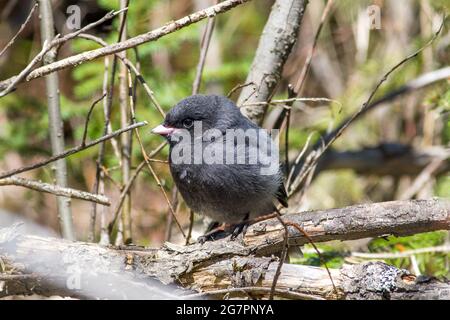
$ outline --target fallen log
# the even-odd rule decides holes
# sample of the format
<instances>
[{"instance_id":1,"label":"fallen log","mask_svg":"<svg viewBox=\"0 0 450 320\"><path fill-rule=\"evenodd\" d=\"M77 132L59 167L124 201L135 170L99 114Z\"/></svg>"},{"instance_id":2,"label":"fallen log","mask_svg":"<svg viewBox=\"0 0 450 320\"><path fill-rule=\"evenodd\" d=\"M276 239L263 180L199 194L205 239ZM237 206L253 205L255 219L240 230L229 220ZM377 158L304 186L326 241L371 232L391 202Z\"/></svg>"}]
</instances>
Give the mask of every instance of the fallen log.
<instances>
[{"instance_id":1,"label":"fallen log","mask_svg":"<svg viewBox=\"0 0 450 320\"><path fill-rule=\"evenodd\" d=\"M116 248L100 246L96 244L70 241L19 234L15 228L0 229L0 265L4 265L0 278L0 296L19 294L61 295L84 298L121 298L126 299L173 298L197 298L210 295L216 297L230 296L266 298L268 294L279 261L272 255L280 250L283 239L283 227L274 219L260 222L250 227L245 237L232 241L227 239L186 246L167 243L158 249L135 247ZM334 291L326 270L315 267L287 264L283 265L277 287L276 296L281 298L324 299L450 299L450 283L424 277L417 277L407 272L377 261L358 265L349 265L330 271L338 291ZM382 236L389 234L404 235L450 228L450 200L432 200L398 201L360 205L344 208L284 215L284 220L294 222L302 226L315 242ZM308 241L294 228L289 228L289 240L291 244L300 245Z\"/></svg>"}]
</instances>

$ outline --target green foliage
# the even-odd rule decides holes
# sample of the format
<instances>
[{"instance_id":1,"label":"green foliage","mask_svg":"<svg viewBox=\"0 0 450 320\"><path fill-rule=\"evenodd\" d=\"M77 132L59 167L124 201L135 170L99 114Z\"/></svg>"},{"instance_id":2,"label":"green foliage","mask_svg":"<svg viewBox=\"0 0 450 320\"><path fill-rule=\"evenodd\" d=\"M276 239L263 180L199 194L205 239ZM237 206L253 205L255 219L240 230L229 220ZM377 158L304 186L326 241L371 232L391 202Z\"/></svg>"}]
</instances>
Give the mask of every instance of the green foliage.
<instances>
[{"instance_id":1,"label":"green foliage","mask_svg":"<svg viewBox=\"0 0 450 320\"><path fill-rule=\"evenodd\" d=\"M402 251L428 247L432 247L444 244L445 239L448 233L443 231L438 232L434 232L418 234L406 237L398 237L390 236L386 238L379 238L372 241L369 245L369 250L372 252L402 252ZM420 270L427 274L433 274L437 276L449 276L449 271L446 266L446 260L450 258L450 254L440 253L426 253L416 255ZM409 268L411 263L409 258L401 258L399 259L387 259L388 262L400 268Z\"/></svg>"}]
</instances>

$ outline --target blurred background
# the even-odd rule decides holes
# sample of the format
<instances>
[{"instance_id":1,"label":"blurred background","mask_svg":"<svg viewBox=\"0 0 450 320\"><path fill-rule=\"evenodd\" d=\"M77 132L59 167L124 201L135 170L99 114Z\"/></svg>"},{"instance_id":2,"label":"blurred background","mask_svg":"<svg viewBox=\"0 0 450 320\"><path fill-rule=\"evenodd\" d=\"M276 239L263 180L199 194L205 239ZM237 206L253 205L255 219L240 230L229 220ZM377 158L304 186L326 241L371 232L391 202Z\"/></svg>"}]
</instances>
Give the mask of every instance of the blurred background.
<instances>
[{"instance_id":1,"label":"blurred background","mask_svg":"<svg viewBox=\"0 0 450 320\"><path fill-rule=\"evenodd\" d=\"M448 12L449 1L443 0L387 0L359 1L341 0L335 2L323 27L301 97L329 98L338 101L334 103L315 101L295 102L292 110L289 137L289 159L294 160L312 132L326 133L359 109L382 76L396 63L425 44L442 23L443 13ZM448 150L450 138L450 81L444 81L384 103L353 124L333 146L333 152L356 152L394 143L412 147L416 150ZM227 95L236 85L244 83L273 1L257 0L248 3L217 17L206 61L200 93ZM47 101L44 78L19 85L17 91L0 99L0 171L5 171L41 160L51 155L48 127ZM177 102L191 93L199 56L201 39L207 22L203 21L152 42L139 46L137 51L128 50L128 59L140 65L141 72L164 110L168 110ZM294 197L289 205L302 210L333 208L356 204L400 199L419 173L410 175L385 174L362 172L344 164L318 173L300 200ZM93 101L102 95L104 59L97 60L59 72L62 115L67 148L78 145L82 138L86 115ZM131 208L133 244L159 246L169 237L168 205L152 176L145 168L135 181L131 193ZM400 238L394 237L318 245L331 268L363 258L351 256L350 251L389 253L448 244L447 232L435 232ZM17 217L32 221L57 233L59 229L55 196L12 186L2 186L0 190L0 226L7 225ZM128 12L127 37L137 36L216 2L212 0L131 0ZM423 74L449 65L450 56L449 18L435 42L392 75L376 94L377 99ZM312 0L307 7L297 42L285 66L282 79L274 99L287 98L287 85L296 81L310 51L326 1ZM6 79L20 72L41 49L38 15L37 11L14 43L0 58L0 79ZM113 9L120 9L119 1L71 1L57 0L52 2L56 31L65 35L66 7L75 4L81 8L82 26L97 20ZM4 47L24 22L35 2L30 0L0 0L0 48ZM90 191L94 183L98 146L68 157L69 187ZM449 251L385 260L399 267L434 276L449 276ZM148 132L163 120L139 84L136 99L136 117L138 121L147 120L150 125L139 130L148 153L162 143L162 139ZM105 157L105 193L114 204L105 211L109 222L123 186L120 167L111 144L107 142ZM450 197L450 174L442 168L433 172L413 198ZM87 240L91 204L80 200L71 201L77 240ZM119 18L114 18L88 32L112 44L118 40ZM100 47L95 42L75 38L60 49L58 59ZM99 106L93 113L89 128L89 139L99 137L103 134L104 115ZM154 162L154 167L170 198L173 184L167 164ZM48 166L26 173L21 176L52 183L53 179L52 169ZM380 9L380 29L369 29L367 7L376 4ZM180 200L176 210L179 221L187 229L189 222L189 210ZM299 263L321 265L317 256L307 245L304 257L294 260ZM116 93L112 107L112 129L120 128L119 100ZM133 169L143 160L138 144L133 142L131 159ZM281 106L270 106L265 127L269 129L271 116ZM169 241L181 242L178 231L174 225ZM156 158L166 161L168 152L167 146ZM319 138L317 134L311 137L313 142ZM443 166L449 168L448 157ZM236 101L238 92L230 97Z\"/></svg>"}]
</instances>

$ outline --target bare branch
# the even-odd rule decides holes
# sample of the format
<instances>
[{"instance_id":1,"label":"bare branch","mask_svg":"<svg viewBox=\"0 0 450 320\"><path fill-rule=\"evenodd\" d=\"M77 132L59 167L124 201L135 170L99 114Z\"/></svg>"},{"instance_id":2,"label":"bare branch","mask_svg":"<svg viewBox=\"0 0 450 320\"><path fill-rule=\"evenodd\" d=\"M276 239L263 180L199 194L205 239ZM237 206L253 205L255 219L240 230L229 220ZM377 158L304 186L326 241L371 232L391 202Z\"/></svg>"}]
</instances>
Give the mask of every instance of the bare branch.
<instances>
[{"instance_id":1,"label":"bare branch","mask_svg":"<svg viewBox=\"0 0 450 320\"><path fill-rule=\"evenodd\" d=\"M106 47L81 53L58 61L43 67L38 68L32 72L26 77L26 82L59 70L78 65L104 56L109 55L138 46L144 43L156 40L166 35L200 21L208 17L213 17L219 14L227 11L250 0L226 0L214 6L204 9L172 22L167 23L166 25L154 30L138 36L129 39L125 41L109 45ZM23 81L23 78L17 80L15 76L4 81L0 82L0 89L6 88L10 86L13 87L17 84ZM86 32L85 27L76 32L76 36L80 33ZM114 13L116 16L120 11ZM12 82L15 84L11 86Z\"/></svg>"},{"instance_id":2,"label":"bare branch","mask_svg":"<svg viewBox=\"0 0 450 320\"><path fill-rule=\"evenodd\" d=\"M80 145L76 147L67 150L60 154L51 157L45 160L29 165L16 169L1 173L0 175L0 179L6 178L16 174L22 173L28 171L39 168L60 159L65 158L79 152L89 148L103 142L118 136L125 132L147 125L148 124L147 120L142 122L136 123L129 126L115 131L110 134L104 136L88 143L84 146Z\"/></svg>"},{"instance_id":3,"label":"bare branch","mask_svg":"<svg viewBox=\"0 0 450 320\"><path fill-rule=\"evenodd\" d=\"M61 111L59 89L59 77L57 73L46 75L45 79L48 108L49 138L50 137L52 155L58 154L64 151L65 147L65 141L62 116ZM70 198L57 196L57 205L58 217L63 237L72 240L76 238L73 226L73 222ZM51 1L47 0L39 0L41 37L44 48L46 43L50 43L55 36L54 31L54 21ZM66 188L68 185L68 176L66 158L57 160L52 168L56 183L59 187ZM55 62L58 49L50 44L50 50L43 55L44 65Z\"/></svg>"},{"instance_id":4,"label":"bare branch","mask_svg":"<svg viewBox=\"0 0 450 320\"><path fill-rule=\"evenodd\" d=\"M0 52L0 58L8 48L13 44L15 40L27 25L31 19L35 10L38 6L38 3L36 2L30 11L26 19L14 36L12 38L7 44Z\"/></svg>"},{"instance_id":5,"label":"bare branch","mask_svg":"<svg viewBox=\"0 0 450 320\"><path fill-rule=\"evenodd\" d=\"M0 90L4 89L0 94L0 98L8 94L14 90L17 84L21 83L26 78L28 79L31 74L36 71L43 68L47 68L52 65L58 62L51 63L47 65L37 69L31 72L32 68L38 64L50 50L58 47L68 41L76 37L81 33L85 32L106 21L114 17L122 11L116 11L118 12L111 11L99 20L84 27L72 33L70 33L62 37L60 35L56 35L52 40L46 40L43 45L43 47L39 54L35 56L25 69L22 70L18 75L1 82L0 83ZM48 72L39 76L44 76L52 72Z\"/></svg>"},{"instance_id":6,"label":"bare branch","mask_svg":"<svg viewBox=\"0 0 450 320\"><path fill-rule=\"evenodd\" d=\"M450 245L442 245L440 246L423 248L401 251L403 252L393 252L377 253L355 252L351 253L352 257L367 259L389 259L408 258L413 255L429 253L445 253L450 252Z\"/></svg>"},{"instance_id":7,"label":"bare branch","mask_svg":"<svg viewBox=\"0 0 450 320\"><path fill-rule=\"evenodd\" d=\"M249 73L245 82L248 83L252 82L257 85L244 87L241 92L237 104L242 105L246 102L266 102L270 100L280 79L282 70L285 63L297 38L298 31L302 20L304 11L308 2L303 0L277 0L274 4L267 22L262 33L254 59ZM249 106L241 108L241 112L257 124L262 122L267 106Z\"/></svg>"},{"instance_id":8,"label":"bare branch","mask_svg":"<svg viewBox=\"0 0 450 320\"><path fill-rule=\"evenodd\" d=\"M5 186L9 185L20 186L28 188L36 191L43 192L65 197L77 199L84 200L97 203L103 205L110 206L110 200L106 197L102 195L97 195L87 192L74 189L51 184L45 183L38 181L34 181L26 179L19 177L9 177L11 178L0 179L0 186Z\"/></svg>"}]
</instances>

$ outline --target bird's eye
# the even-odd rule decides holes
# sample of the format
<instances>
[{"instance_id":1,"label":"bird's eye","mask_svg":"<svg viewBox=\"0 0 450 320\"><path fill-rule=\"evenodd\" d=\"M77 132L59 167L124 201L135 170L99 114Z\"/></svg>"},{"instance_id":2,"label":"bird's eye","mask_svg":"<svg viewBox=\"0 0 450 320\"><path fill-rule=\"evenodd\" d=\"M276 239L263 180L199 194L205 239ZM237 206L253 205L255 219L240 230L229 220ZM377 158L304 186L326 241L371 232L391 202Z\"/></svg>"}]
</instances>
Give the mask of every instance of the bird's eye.
<instances>
[{"instance_id":1,"label":"bird's eye","mask_svg":"<svg viewBox=\"0 0 450 320\"><path fill-rule=\"evenodd\" d=\"M192 119L188 118L184 120L183 121L183 126L187 129L191 128L194 122Z\"/></svg>"}]
</instances>

